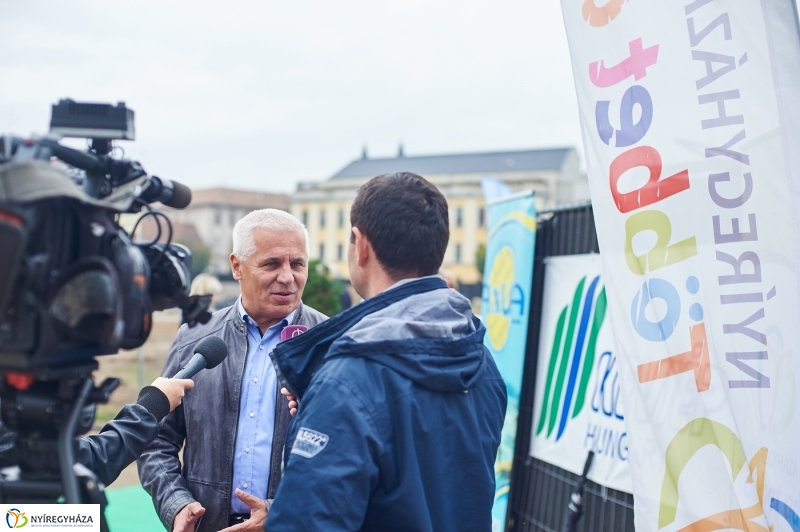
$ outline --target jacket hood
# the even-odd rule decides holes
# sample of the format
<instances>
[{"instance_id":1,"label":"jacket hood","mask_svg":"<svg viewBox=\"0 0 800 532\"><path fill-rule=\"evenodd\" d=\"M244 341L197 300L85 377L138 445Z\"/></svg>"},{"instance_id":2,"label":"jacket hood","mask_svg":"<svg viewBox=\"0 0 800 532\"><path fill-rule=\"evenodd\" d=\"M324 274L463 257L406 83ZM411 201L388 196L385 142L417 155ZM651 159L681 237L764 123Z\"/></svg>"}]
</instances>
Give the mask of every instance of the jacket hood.
<instances>
[{"instance_id":1,"label":"jacket hood","mask_svg":"<svg viewBox=\"0 0 800 532\"><path fill-rule=\"evenodd\" d=\"M360 303L334 316L327 321L294 338L279 343L270 355L281 385L286 387L296 398L302 398L312 379L324 361L332 344L364 318L412 295L432 291L446 289L447 285L441 277L429 277L398 286Z\"/></svg>"},{"instance_id":2,"label":"jacket hood","mask_svg":"<svg viewBox=\"0 0 800 532\"><path fill-rule=\"evenodd\" d=\"M472 314L470 303L464 296L453 290L437 290L410 296L364 318L333 343L324 360L329 360L342 357L363 357L393 370L426 389L442 392L465 392L479 382L484 368L486 355L483 340L486 331L482 323Z\"/></svg>"},{"instance_id":3,"label":"jacket hood","mask_svg":"<svg viewBox=\"0 0 800 532\"><path fill-rule=\"evenodd\" d=\"M341 357L364 357L390 368L426 388L450 392L467 390L479 380L485 366L487 353L482 343L486 328L471 313L469 301L455 291L447 289L445 282L439 277L429 277L402 284L350 308L299 336L279 344L271 354L281 385L301 399L314 375L325 361Z\"/></svg>"}]
</instances>

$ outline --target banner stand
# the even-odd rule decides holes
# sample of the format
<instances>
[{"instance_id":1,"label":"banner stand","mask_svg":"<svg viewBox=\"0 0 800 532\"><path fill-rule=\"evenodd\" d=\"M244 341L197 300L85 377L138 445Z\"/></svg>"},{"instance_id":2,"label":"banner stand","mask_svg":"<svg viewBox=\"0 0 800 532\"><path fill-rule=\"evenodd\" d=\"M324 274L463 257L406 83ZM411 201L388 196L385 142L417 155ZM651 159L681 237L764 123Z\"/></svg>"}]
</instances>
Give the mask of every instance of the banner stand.
<instances>
[{"instance_id":1,"label":"banner stand","mask_svg":"<svg viewBox=\"0 0 800 532\"><path fill-rule=\"evenodd\" d=\"M519 421L514 454L506 531L561 530L570 494L578 483L579 475L530 456L531 437L533 430L535 385L537 378L536 370L541 332L542 308L547 257L568 256L599 252L591 205L587 203L542 212L538 215L527 343L519 410ZM585 496L585 514L578 530L597 532L633 532L633 496L627 493L603 487L593 482L587 482Z\"/></svg>"},{"instance_id":2,"label":"banner stand","mask_svg":"<svg viewBox=\"0 0 800 532\"><path fill-rule=\"evenodd\" d=\"M501 532L507 517L508 499L516 436L523 366L525 357L529 307L536 231L536 214L533 191L527 191L508 196L488 203L489 232L487 241L483 288L482 317L487 329L484 343L490 351L505 382L508 398L506 414L495 466L496 489L492 515L492 527L494 532Z\"/></svg>"}]
</instances>

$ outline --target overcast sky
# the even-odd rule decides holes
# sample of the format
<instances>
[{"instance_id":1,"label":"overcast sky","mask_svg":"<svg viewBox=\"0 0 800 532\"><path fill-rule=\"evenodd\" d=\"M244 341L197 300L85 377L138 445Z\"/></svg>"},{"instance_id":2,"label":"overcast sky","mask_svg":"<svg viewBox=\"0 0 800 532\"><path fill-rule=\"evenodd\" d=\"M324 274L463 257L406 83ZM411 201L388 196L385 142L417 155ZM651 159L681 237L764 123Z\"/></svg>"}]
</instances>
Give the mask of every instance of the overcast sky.
<instances>
[{"instance_id":1,"label":"overcast sky","mask_svg":"<svg viewBox=\"0 0 800 532\"><path fill-rule=\"evenodd\" d=\"M298 181L325 180L360 154L364 145L374 157L394 156L401 141L407 155L522 149L538 147L581 146L576 99L559 1L555 0L438 0L254 1L22 1L0 0L0 131L18 134L43 133L48 129L50 105L65 96L81 101L124 102L136 112L137 141L121 143L128 155L138 159L149 172L196 187L227 186L286 192L293 191Z\"/></svg>"}]
</instances>

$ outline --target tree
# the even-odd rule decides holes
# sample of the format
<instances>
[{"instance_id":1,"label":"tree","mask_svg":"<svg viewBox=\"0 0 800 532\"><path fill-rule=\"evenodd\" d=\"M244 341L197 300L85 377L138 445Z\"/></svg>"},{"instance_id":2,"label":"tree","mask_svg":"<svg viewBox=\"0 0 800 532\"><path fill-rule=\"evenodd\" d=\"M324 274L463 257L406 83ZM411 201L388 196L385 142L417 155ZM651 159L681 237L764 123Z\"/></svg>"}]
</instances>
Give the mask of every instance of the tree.
<instances>
[{"instance_id":1,"label":"tree","mask_svg":"<svg viewBox=\"0 0 800 532\"><path fill-rule=\"evenodd\" d=\"M482 277L484 274L485 261L486 249L486 244L478 244L476 251L476 266Z\"/></svg>"},{"instance_id":2,"label":"tree","mask_svg":"<svg viewBox=\"0 0 800 532\"><path fill-rule=\"evenodd\" d=\"M211 255L211 248L208 246L200 242L194 242L189 244L184 243L191 253L191 268L190 272L192 277L193 278L200 274L208 267Z\"/></svg>"},{"instance_id":3,"label":"tree","mask_svg":"<svg viewBox=\"0 0 800 532\"><path fill-rule=\"evenodd\" d=\"M341 305L340 298L344 289L343 283L338 280L330 278L329 268L319 259L309 261L308 268L309 276L303 294L303 303L329 316L333 316L341 311Z\"/></svg>"}]
</instances>

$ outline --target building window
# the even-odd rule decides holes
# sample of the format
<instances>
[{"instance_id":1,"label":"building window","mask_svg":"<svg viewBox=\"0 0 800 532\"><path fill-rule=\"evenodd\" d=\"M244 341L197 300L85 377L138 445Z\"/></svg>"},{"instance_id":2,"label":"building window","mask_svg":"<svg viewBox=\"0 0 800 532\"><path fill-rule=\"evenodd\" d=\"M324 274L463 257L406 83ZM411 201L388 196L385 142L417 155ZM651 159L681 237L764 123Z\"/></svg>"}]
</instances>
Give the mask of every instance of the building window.
<instances>
[{"instance_id":1,"label":"building window","mask_svg":"<svg viewBox=\"0 0 800 532\"><path fill-rule=\"evenodd\" d=\"M323 210L321 211L320 212L320 228L324 228L325 226L326 219L325 214L327 213Z\"/></svg>"},{"instance_id":2,"label":"building window","mask_svg":"<svg viewBox=\"0 0 800 532\"><path fill-rule=\"evenodd\" d=\"M324 244L320 244L319 247L319 258L320 260L324 260L324 252L325 248Z\"/></svg>"},{"instance_id":3,"label":"building window","mask_svg":"<svg viewBox=\"0 0 800 532\"><path fill-rule=\"evenodd\" d=\"M302 211L302 224L305 226L309 225L308 224L308 212L309 211L306 210Z\"/></svg>"},{"instance_id":4,"label":"building window","mask_svg":"<svg viewBox=\"0 0 800 532\"><path fill-rule=\"evenodd\" d=\"M237 218L236 211L234 210L232 210L229 215L229 222L231 226L235 225Z\"/></svg>"},{"instance_id":5,"label":"building window","mask_svg":"<svg viewBox=\"0 0 800 532\"><path fill-rule=\"evenodd\" d=\"M481 206L478 211L478 226L480 227L484 227L485 223L485 209Z\"/></svg>"},{"instance_id":6,"label":"building window","mask_svg":"<svg viewBox=\"0 0 800 532\"><path fill-rule=\"evenodd\" d=\"M461 263L462 261L462 248L461 244L456 244L455 249L455 262L457 263Z\"/></svg>"},{"instance_id":7,"label":"building window","mask_svg":"<svg viewBox=\"0 0 800 532\"><path fill-rule=\"evenodd\" d=\"M344 257L343 256L343 246L342 244L338 244L337 249L337 260L339 261L343 261Z\"/></svg>"},{"instance_id":8,"label":"building window","mask_svg":"<svg viewBox=\"0 0 800 532\"><path fill-rule=\"evenodd\" d=\"M344 227L344 211L345 210L341 209L338 212L338 227L340 228Z\"/></svg>"},{"instance_id":9,"label":"building window","mask_svg":"<svg viewBox=\"0 0 800 532\"><path fill-rule=\"evenodd\" d=\"M221 224L221 213L219 209L215 210L214 220L214 224L218 226Z\"/></svg>"},{"instance_id":10,"label":"building window","mask_svg":"<svg viewBox=\"0 0 800 532\"><path fill-rule=\"evenodd\" d=\"M459 207L459 208L456 209L456 227L462 227L463 221L463 209Z\"/></svg>"}]
</instances>

